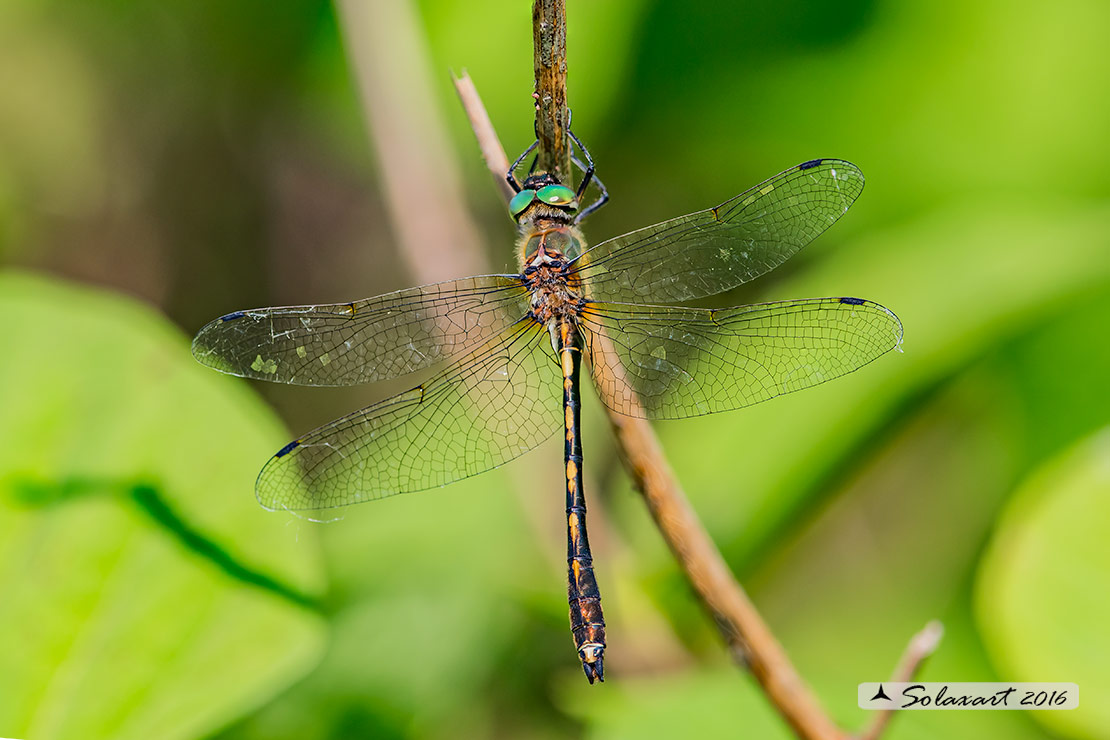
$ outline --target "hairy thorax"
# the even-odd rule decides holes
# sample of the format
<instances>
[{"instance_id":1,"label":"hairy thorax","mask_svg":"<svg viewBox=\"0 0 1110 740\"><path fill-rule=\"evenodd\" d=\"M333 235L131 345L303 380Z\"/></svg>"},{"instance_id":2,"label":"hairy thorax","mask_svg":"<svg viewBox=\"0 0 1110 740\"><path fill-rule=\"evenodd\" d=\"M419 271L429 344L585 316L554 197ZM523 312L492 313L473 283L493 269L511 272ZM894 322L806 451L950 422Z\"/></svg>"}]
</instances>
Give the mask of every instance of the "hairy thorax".
<instances>
[{"instance_id":1,"label":"hairy thorax","mask_svg":"<svg viewBox=\"0 0 1110 740\"><path fill-rule=\"evenodd\" d=\"M566 318L576 320L585 302L579 281L569 272L569 262L582 253L583 241L579 230L564 218L535 218L521 223L519 253L522 263L522 274L531 295L531 315L540 323L550 328Z\"/></svg>"}]
</instances>

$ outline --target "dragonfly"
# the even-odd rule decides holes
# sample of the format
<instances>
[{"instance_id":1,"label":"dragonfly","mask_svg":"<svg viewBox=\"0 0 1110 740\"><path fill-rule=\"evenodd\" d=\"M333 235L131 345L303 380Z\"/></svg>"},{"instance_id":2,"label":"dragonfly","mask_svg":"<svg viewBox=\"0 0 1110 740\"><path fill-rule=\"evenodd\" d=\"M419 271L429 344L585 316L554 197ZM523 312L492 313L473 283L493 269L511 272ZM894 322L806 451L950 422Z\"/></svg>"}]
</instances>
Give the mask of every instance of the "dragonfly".
<instances>
[{"instance_id":1,"label":"dragonfly","mask_svg":"<svg viewBox=\"0 0 1110 740\"><path fill-rule=\"evenodd\" d=\"M425 285L354 302L234 311L210 322L199 331L191 348L198 361L221 372L259 380L310 386L349 386L396 378L425 370L435 374L417 386L305 433L279 450L264 466L256 481L256 497L267 509L309 513L439 487L506 464L560 431L563 435L568 546L568 600L573 641L588 682L604 681L605 622L586 527L581 419L583 357L600 400L614 413L650 419L678 419L737 409L846 375L902 344L902 325L893 312L872 301L846 296L781 301L712 309L680 305L735 288L777 267L830 227L860 195L865 179L857 166L840 159L814 159L795 165L715 207L664 221L587 247L579 224L609 199L587 149L571 134L581 156L572 158L580 173L577 188L532 167L521 183L516 175L535 143L515 161L505 176L515 193L508 210L517 227L518 273L477 276Z\"/></svg>"}]
</instances>

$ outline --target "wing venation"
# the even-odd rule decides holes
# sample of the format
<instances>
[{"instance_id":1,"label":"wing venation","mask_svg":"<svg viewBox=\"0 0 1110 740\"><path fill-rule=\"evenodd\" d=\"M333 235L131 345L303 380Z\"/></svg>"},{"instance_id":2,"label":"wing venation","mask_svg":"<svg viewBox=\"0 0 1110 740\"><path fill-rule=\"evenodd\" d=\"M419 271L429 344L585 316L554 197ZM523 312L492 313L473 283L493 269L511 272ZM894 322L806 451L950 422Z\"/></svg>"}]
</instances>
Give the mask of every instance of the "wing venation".
<instances>
[{"instance_id":1,"label":"wing venation","mask_svg":"<svg viewBox=\"0 0 1110 740\"><path fill-rule=\"evenodd\" d=\"M683 302L727 291L775 268L819 236L850 207L864 187L862 172L854 165L841 159L813 160L791 168L716 207L683 216L619 236L590 248L576 262L576 270L592 300L613 302L663 304Z\"/></svg>"},{"instance_id":2,"label":"wing venation","mask_svg":"<svg viewBox=\"0 0 1110 740\"><path fill-rule=\"evenodd\" d=\"M193 355L203 364L226 373L267 381L313 386L343 386L360 384L402 376L437 364L489 339L521 319L528 311L528 294L519 277L495 274L415 287L352 303L267 308L233 312L204 326L193 341Z\"/></svg>"},{"instance_id":3,"label":"wing venation","mask_svg":"<svg viewBox=\"0 0 1110 740\"><path fill-rule=\"evenodd\" d=\"M759 304L714 310L659 306L637 306L617 304L589 304L581 317L591 374L603 402L613 410L626 415L659 419L684 418L745 407L783 394L807 388L852 372L901 344L902 325L894 314L877 303L851 298L822 298Z\"/></svg>"}]
</instances>

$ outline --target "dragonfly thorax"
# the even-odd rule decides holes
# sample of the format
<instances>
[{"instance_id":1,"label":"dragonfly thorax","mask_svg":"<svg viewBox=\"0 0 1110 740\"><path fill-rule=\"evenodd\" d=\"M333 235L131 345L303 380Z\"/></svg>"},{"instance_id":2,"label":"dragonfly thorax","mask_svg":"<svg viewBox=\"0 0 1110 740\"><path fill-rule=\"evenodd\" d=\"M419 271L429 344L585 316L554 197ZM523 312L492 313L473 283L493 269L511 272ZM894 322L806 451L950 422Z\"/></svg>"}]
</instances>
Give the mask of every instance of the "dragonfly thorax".
<instances>
[{"instance_id":1,"label":"dragonfly thorax","mask_svg":"<svg viewBox=\"0 0 1110 740\"><path fill-rule=\"evenodd\" d=\"M531 312L534 319L544 325L550 325L563 319L577 317L585 303L577 281L570 273L570 264L563 252L545 244L528 256L526 265L521 277L530 293Z\"/></svg>"},{"instance_id":2,"label":"dragonfly thorax","mask_svg":"<svg viewBox=\"0 0 1110 740\"><path fill-rule=\"evenodd\" d=\"M562 208L550 205L536 200L519 216L518 223L519 232L523 238L545 231L573 226L574 222L574 214Z\"/></svg>"},{"instance_id":3,"label":"dragonfly thorax","mask_svg":"<svg viewBox=\"0 0 1110 740\"><path fill-rule=\"evenodd\" d=\"M585 241L570 215L542 204L534 204L519 222L518 257L521 271L530 266L538 266L548 257L556 257L565 261L574 259L581 255L585 248Z\"/></svg>"}]
</instances>

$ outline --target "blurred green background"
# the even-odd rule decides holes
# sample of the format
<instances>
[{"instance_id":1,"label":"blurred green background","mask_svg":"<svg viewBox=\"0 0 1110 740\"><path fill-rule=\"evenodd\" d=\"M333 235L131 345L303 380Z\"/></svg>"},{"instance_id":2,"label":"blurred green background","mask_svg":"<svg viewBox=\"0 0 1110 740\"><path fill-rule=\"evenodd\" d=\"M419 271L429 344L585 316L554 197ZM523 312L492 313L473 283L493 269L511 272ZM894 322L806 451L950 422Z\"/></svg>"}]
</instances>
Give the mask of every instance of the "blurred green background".
<instances>
[{"instance_id":1,"label":"blurred green background","mask_svg":"<svg viewBox=\"0 0 1110 740\"><path fill-rule=\"evenodd\" d=\"M264 387L201 369L188 354L188 339L208 318L255 305L348 301L458 272L458 255L493 272L511 269L513 232L455 97L449 71L469 70L511 155L532 140L531 4L524 2L329 2L0 0L0 736L24 738L516 738L789 737L753 680L730 663L623 473L598 403L588 398L585 433L591 528L610 636L605 685L586 685L567 630L561 450L556 440L500 470L440 490L355 508L324 526L261 510L251 494L260 465L292 436L405 386L337 390ZM922 680L1076 681L1082 708L1069 712L912 712L896 716L886 737L1110 738L1110 134L1110 4L1099 0L1017 5L999 0L707 1L569 3L569 85L576 132L588 143L614 200L587 224L594 240L717 203L786 167L817 156L852 159L869 177L864 195L838 225L783 268L719 302L856 294L889 305L905 323L905 349L836 382L735 413L656 425L672 464L711 533L828 711L847 729L864 726L855 684L887 678L910 635L935 616L947 631ZM425 193L423 225L447 237L429 238L408 219L413 193Z\"/></svg>"}]
</instances>

